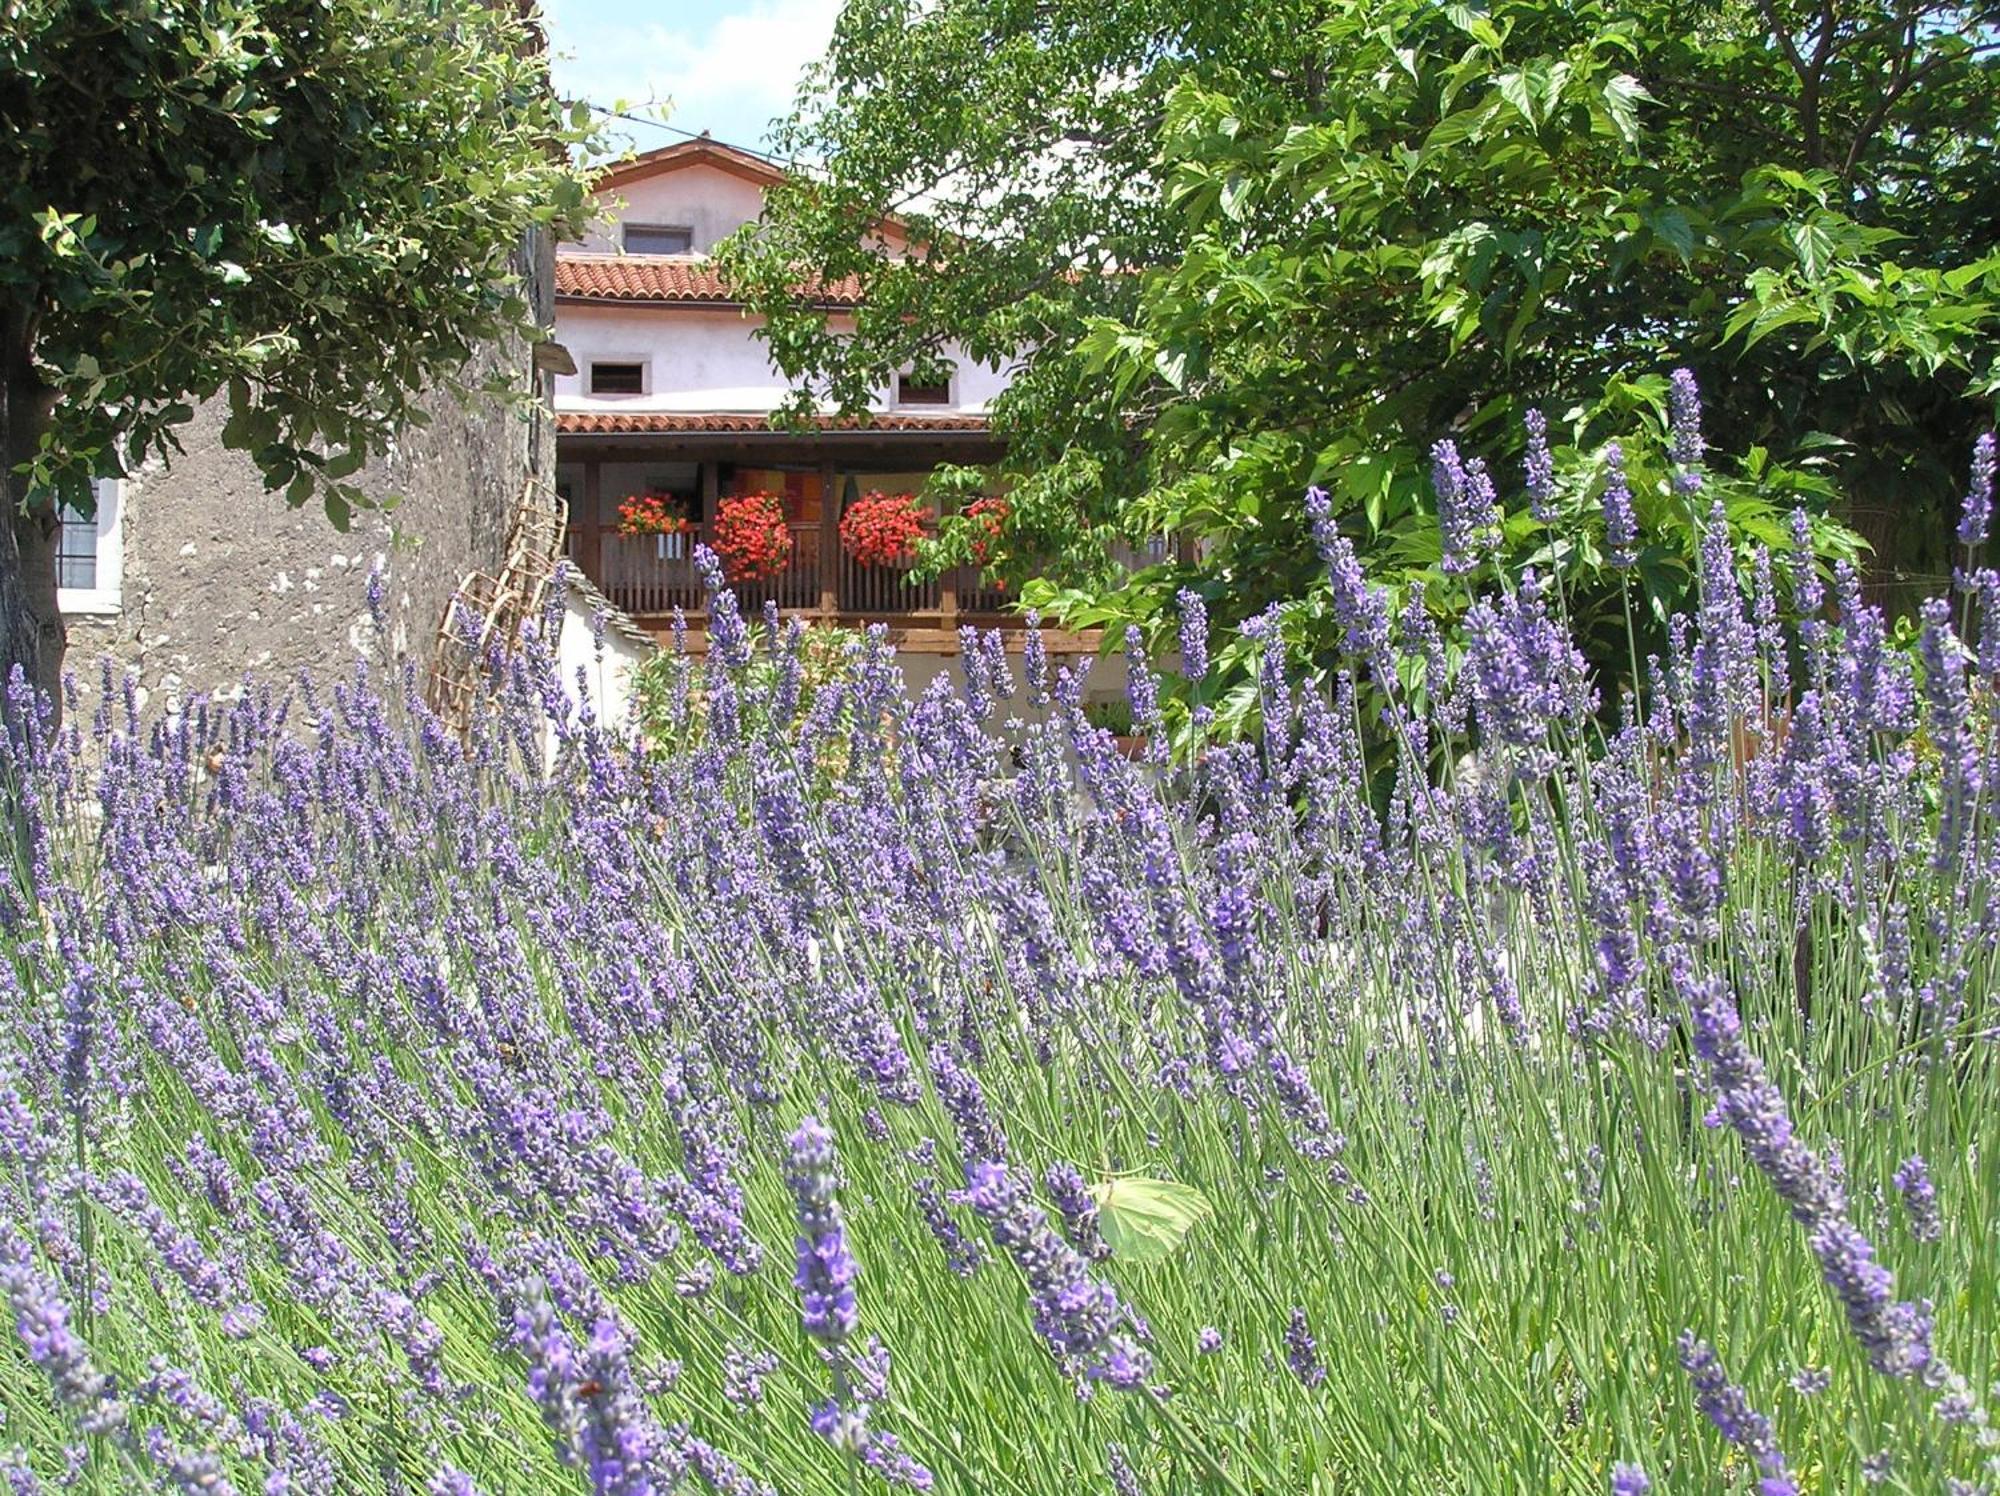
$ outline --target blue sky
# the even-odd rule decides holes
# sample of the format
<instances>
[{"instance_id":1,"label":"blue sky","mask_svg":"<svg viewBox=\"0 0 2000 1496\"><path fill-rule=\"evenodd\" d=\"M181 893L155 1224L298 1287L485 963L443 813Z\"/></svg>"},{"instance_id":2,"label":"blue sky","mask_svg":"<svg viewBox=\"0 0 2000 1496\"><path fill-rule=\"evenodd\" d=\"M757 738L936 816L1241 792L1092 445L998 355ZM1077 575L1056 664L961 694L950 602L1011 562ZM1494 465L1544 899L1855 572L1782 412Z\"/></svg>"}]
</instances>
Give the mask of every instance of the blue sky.
<instances>
[{"instance_id":1,"label":"blue sky","mask_svg":"<svg viewBox=\"0 0 2000 1496\"><path fill-rule=\"evenodd\" d=\"M829 39L840 0L543 0L557 86L566 95L608 106L616 102L667 101L666 120L686 131L708 130L718 139L758 149L771 117L788 112L801 68L821 55ZM642 126L619 127L638 150L669 143L681 136Z\"/></svg>"}]
</instances>

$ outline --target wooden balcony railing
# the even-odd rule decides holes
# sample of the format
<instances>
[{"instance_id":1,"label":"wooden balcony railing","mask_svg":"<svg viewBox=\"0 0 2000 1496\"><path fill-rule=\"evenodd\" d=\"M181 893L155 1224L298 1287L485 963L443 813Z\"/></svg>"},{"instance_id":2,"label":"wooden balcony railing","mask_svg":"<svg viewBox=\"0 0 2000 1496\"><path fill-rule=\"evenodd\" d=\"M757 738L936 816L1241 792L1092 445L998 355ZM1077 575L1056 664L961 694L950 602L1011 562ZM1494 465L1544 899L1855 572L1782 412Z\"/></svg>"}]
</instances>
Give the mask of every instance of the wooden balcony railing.
<instances>
[{"instance_id":1,"label":"wooden balcony railing","mask_svg":"<svg viewBox=\"0 0 2000 1496\"><path fill-rule=\"evenodd\" d=\"M712 542L713 525L704 525L698 534L664 536L604 534L599 539L601 554L594 581L616 606L635 617L661 617L679 609L692 617L706 612L706 592L692 561L696 541ZM740 607L750 615L762 610L765 600L775 598L783 611L820 608L820 526L810 523L792 523L793 551L786 570L778 577L736 585ZM592 574L591 557L576 558L586 574Z\"/></svg>"},{"instance_id":2,"label":"wooden balcony railing","mask_svg":"<svg viewBox=\"0 0 2000 1496\"><path fill-rule=\"evenodd\" d=\"M745 615L760 613L767 600L775 600L782 611L849 617L911 618L946 624L957 614L999 614L1011 611L1016 598L1007 589L980 580L977 568L962 568L925 582L912 582L907 568L861 566L837 546L824 545L819 523L793 523L793 551L785 572L776 578L736 584L735 590ZM692 561L696 540L712 540L712 525L704 525L698 534L636 537L604 532L597 537L597 557L582 552L573 558L617 607L636 618L660 618L678 609L693 619L706 613L706 594ZM1172 549L1165 538L1138 547L1118 546L1113 553L1120 564L1134 569L1163 561ZM830 554L831 587L823 586Z\"/></svg>"}]
</instances>

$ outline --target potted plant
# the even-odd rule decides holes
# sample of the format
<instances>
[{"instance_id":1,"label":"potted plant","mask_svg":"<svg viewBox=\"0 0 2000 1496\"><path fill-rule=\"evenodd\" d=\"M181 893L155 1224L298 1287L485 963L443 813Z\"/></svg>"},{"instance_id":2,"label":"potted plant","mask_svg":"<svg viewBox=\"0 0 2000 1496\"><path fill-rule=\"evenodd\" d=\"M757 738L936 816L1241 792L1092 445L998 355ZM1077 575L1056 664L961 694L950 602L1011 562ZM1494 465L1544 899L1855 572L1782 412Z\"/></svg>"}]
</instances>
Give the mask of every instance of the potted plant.
<instances>
[{"instance_id":1,"label":"potted plant","mask_svg":"<svg viewBox=\"0 0 2000 1496\"><path fill-rule=\"evenodd\" d=\"M860 566L907 566L914 559L916 542L924 536L928 512L914 495L906 493L891 495L871 490L848 505L839 523L840 540L847 554Z\"/></svg>"},{"instance_id":2,"label":"potted plant","mask_svg":"<svg viewBox=\"0 0 2000 1496\"><path fill-rule=\"evenodd\" d=\"M630 536L651 535L657 537L658 555L663 559L670 557L678 559L685 555L685 537L693 528L683 501L672 494L650 492L630 497L619 506L618 534Z\"/></svg>"},{"instance_id":3,"label":"potted plant","mask_svg":"<svg viewBox=\"0 0 2000 1496\"><path fill-rule=\"evenodd\" d=\"M718 506L712 545L723 564L726 578L732 582L765 580L783 575L794 549L782 498L772 493L755 493L723 499Z\"/></svg>"},{"instance_id":4,"label":"potted plant","mask_svg":"<svg viewBox=\"0 0 2000 1496\"><path fill-rule=\"evenodd\" d=\"M1122 697L1087 701L1083 705L1083 715L1088 725L1111 732L1121 753L1128 758L1136 759L1143 755L1146 739L1144 735L1136 732L1131 704Z\"/></svg>"}]
</instances>

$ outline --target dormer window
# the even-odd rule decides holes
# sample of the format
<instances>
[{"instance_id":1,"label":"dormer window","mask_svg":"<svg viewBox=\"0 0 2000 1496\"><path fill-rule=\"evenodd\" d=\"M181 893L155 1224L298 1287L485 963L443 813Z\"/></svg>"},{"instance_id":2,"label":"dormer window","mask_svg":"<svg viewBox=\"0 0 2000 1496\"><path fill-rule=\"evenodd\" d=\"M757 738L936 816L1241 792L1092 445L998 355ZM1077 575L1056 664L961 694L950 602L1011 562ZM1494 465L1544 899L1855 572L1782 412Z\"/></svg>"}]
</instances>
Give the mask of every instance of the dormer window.
<instances>
[{"instance_id":1,"label":"dormer window","mask_svg":"<svg viewBox=\"0 0 2000 1496\"><path fill-rule=\"evenodd\" d=\"M692 253L692 228L681 226L637 224L628 223L623 226L622 235L623 249L629 254L668 255L686 255Z\"/></svg>"},{"instance_id":2,"label":"dormer window","mask_svg":"<svg viewBox=\"0 0 2000 1496\"><path fill-rule=\"evenodd\" d=\"M637 395L646 393L646 366L642 361L593 361L590 365L590 395Z\"/></svg>"},{"instance_id":3,"label":"dormer window","mask_svg":"<svg viewBox=\"0 0 2000 1496\"><path fill-rule=\"evenodd\" d=\"M951 402L950 380L935 382L919 381L909 373L898 374L896 392L896 403L900 406L948 406Z\"/></svg>"}]
</instances>

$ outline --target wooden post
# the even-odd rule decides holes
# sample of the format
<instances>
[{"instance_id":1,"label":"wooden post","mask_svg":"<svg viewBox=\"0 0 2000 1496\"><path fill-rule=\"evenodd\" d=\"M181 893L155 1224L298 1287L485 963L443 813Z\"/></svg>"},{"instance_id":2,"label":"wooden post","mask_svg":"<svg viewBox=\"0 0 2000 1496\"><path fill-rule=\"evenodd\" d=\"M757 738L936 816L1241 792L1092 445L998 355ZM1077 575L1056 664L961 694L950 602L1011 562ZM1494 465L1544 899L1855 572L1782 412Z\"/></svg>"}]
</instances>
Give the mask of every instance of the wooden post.
<instances>
[{"instance_id":1,"label":"wooden post","mask_svg":"<svg viewBox=\"0 0 2000 1496\"><path fill-rule=\"evenodd\" d=\"M939 600L939 627L947 633L952 633L957 628L958 596L958 581L961 569L954 567L940 575ZM944 517L944 508L940 505L940 518Z\"/></svg>"},{"instance_id":2,"label":"wooden post","mask_svg":"<svg viewBox=\"0 0 2000 1496\"><path fill-rule=\"evenodd\" d=\"M822 490L820 509L820 614L823 622L832 623L839 613L839 570L841 553L838 529L842 499L834 466L831 462L822 464L820 471Z\"/></svg>"},{"instance_id":3,"label":"wooden post","mask_svg":"<svg viewBox=\"0 0 2000 1496\"><path fill-rule=\"evenodd\" d=\"M600 529L601 461L594 456L586 459L583 466L582 515L574 527L578 536L577 562L584 575L596 586L605 582Z\"/></svg>"},{"instance_id":4,"label":"wooden post","mask_svg":"<svg viewBox=\"0 0 2000 1496\"><path fill-rule=\"evenodd\" d=\"M719 498L719 465L716 461L710 460L698 463L701 512L701 520L704 525L712 524L715 519Z\"/></svg>"}]
</instances>

